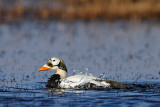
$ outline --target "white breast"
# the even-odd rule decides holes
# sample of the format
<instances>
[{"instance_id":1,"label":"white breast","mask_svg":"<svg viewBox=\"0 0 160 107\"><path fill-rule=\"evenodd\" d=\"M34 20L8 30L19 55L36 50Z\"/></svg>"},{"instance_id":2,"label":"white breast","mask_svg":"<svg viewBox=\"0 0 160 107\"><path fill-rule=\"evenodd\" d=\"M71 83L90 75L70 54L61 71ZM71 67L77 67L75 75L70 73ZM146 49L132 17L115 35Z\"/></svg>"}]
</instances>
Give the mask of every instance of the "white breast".
<instances>
[{"instance_id":1,"label":"white breast","mask_svg":"<svg viewBox=\"0 0 160 107\"><path fill-rule=\"evenodd\" d=\"M74 88L78 86L82 86L87 83L92 83L96 85L96 86L109 87L110 87L110 84L105 82L106 81L100 81L102 82L96 80L103 80L101 79L96 77L81 75L73 75L75 76L71 76L62 80L60 84L60 87L63 88Z\"/></svg>"}]
</instances>

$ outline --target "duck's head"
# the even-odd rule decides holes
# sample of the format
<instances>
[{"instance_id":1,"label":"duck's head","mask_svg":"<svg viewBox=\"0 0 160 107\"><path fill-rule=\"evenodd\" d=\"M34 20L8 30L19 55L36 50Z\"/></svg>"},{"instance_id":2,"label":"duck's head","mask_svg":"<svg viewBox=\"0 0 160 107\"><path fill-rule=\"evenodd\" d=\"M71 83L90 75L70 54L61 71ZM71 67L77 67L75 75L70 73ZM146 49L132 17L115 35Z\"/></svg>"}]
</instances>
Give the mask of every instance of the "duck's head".
<instances>
[{"instance_id":1,"label":"duck's head","mask_svg":"<svg viewBox=\"0 0 160 107\"><path fill-rule=\"evenodd\" d=\"M50 59L46 64L41 67L38 71L50 70L54 70L59 71L57 70L62 70L67 72L67 69L63 60L59 58L54 57Z\"/></svg>"}]
</instances>

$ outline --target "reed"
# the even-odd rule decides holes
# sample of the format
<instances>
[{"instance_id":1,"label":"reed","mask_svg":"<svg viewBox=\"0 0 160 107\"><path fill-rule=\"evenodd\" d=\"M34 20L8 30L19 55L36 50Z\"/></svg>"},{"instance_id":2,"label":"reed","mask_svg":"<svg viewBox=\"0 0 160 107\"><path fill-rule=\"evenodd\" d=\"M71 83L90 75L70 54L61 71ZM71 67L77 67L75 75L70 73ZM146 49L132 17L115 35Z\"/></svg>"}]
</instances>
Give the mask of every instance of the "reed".
<instances>
[{"instance_id":1,"label":"reed","mask_svg":"<svg viewBox=\"0 0 160 107\"><path fill-rule=\"evenodd\" d=\"M53 19L74 20L78 19L87 20L91 20L100 19L107 20L126 19L130 19L145 20L143 19L159 20L160 18L160 0L25 0L27 1L19 0L0 0L0 21L6 20L23 19L29 18L42 19Z\"/></svg>"}]
</instances>

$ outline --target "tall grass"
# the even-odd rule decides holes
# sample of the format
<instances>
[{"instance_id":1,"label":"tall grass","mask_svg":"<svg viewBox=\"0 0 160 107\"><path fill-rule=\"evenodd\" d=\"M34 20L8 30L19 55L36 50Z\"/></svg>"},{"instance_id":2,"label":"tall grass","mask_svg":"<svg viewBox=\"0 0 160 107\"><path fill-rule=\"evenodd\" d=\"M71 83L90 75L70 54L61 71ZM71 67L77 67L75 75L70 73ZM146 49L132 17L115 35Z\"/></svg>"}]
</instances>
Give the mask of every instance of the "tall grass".
<instances>
[{"instance_id":1,"label":"tall grass","mask_svg":"<svg viewBox=\"0 0 160 107\"><path fill-rule=\"evenodd\" d=\"M26 1L20 0L0 0L0 20L2 21L6 19L7 19L11 20L19 18L30 18L41 19L39 18L46 19L61 19L66 20L85 19L83 20L101 19L105 20L106 19L110 20L121 19L136 19L141 20L145 19L158 20L160 19L160 0L24 0Z\"/></svg>"}]
</instances>

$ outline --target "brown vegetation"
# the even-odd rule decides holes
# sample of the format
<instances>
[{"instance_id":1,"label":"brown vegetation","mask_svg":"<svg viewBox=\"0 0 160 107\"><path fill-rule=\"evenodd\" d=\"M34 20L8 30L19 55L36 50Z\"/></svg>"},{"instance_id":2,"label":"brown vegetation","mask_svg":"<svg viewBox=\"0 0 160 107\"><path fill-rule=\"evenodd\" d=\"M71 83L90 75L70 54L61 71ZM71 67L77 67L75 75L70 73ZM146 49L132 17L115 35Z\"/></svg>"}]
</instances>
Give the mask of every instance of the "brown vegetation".
<instances>
[{"instance_id":1,"label":"brown vegetation","mask_svg":"<svg viewBox=\"0 0 160 107\"><path fill-rule=\"evenodd\" d=\"M96 19L107 19L111 20L118 19L136 19L140 20L147 19L157 20L160 19L160 0L24 0L26 1L20 0L0 0L0 21L4 20L9 19L9 20L23 18L33 18L52 19L62 19L66 20L79 19L89 19L87 20Z\"/></svg>"}]
</instances>

